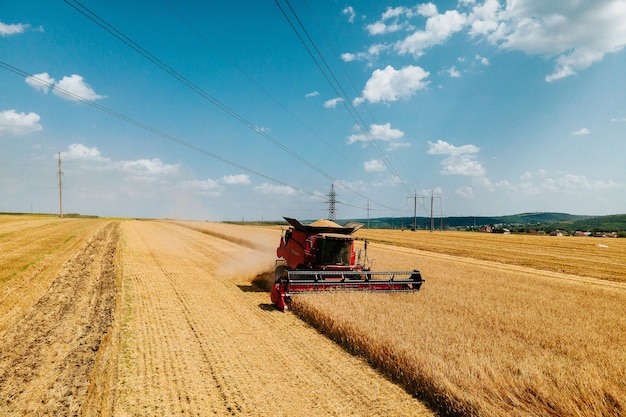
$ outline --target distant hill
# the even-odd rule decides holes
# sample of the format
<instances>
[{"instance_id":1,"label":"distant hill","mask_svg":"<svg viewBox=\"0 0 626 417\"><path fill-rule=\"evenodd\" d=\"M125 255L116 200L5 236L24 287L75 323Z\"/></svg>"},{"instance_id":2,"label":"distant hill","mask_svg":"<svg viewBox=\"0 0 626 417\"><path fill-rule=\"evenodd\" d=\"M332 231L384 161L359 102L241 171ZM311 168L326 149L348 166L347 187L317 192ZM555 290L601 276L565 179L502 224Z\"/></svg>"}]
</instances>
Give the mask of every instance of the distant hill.
<instances>
[{"instance_id":1,"label":"distant hill","mask_svg":"<svg viewBox=\"0 0 626 417\"><path fill-rule=\"evenodd\" d=\"M525 233L535 233L539 231L547 233L557 230L572 232L578 231L587 232L617 232L618 237L626 237L626 214L602 216L576 215L553 212L536 212L502 216L484 216L434 217L433 226L437 230L481 228L483 226L492 226L494 231L502 232L504 227L512 232ZM412 229L414 217L383 217L367 219L360 218L340 219L337 223L342 224L348 222L357 222L365 224L368 228L407 229ZM431 218L422 216L416 218L416 229L429 230L431 226ZM287 225L286 221L274 221L270 222L257 222L261 224L276 224ZM316 220L302 220L303 223L309 223Z\"/></svg>"},{"instance_id":2,"label":"distant hill","mask_svg":"<svg viewBox=\"0 0 626 417\"><path fill-rule=\"evenodd\" d=\"M435 229L440 229L443 224L443 229L456 228L466 228L499 225L509 228L526 228L531 227L543 230L555 230L553 229L592 231L626 231L626 214L619 215L603 216L574 215L565 213L545 212L536 212L502 216L474 216L452 217L435 217L433 221ZM413 225L413 217L401 217L397 218L387 217L368 219L350 219L345 221L354 221L368 224L370 228L399 228L410 229ZM431 221L430 217L416 217L416 229L430 229Z\"/></svg>"},{"instance_id":3,"label":"distant hill","mask_svg":"<svg viewBox=\"0 0 626 417\"><path fill-rule=\"evenodd\" d=\"M573 230L588 231L626 231L626 214L619 215L615 215L592 217L577 220L556 222L551 225L553 228L571 231Z\"/></svg>"}]
</instances>

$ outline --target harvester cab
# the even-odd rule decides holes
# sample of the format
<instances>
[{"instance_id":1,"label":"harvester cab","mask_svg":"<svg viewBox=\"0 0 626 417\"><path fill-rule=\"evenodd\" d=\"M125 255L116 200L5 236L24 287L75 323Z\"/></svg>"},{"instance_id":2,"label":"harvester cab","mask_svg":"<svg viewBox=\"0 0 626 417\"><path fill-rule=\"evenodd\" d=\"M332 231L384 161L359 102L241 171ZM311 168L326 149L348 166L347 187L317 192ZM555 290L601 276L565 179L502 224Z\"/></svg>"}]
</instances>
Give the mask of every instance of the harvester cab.
<instances>
[{"instance_id":1,"label":"harvester cab","mask_svg":"<svg viewBox=\"0 0 626 417\"><path fill-rule=\"evenodd\" d=\"M307 225L301 223L295 219L284 217L290 226L282 236L277 251L275 280L271 293L271 300L279 310L286 310L291 300L291 294L338 289L357 291L418 291L424 281L419 271L391 271L377 272L371 271L368 264L366 240L358 255L355 251L356 237L352 234L364 226L360 223L348 223L343 226L328 220L319 220Z\"/></svg>"}]
</instances>

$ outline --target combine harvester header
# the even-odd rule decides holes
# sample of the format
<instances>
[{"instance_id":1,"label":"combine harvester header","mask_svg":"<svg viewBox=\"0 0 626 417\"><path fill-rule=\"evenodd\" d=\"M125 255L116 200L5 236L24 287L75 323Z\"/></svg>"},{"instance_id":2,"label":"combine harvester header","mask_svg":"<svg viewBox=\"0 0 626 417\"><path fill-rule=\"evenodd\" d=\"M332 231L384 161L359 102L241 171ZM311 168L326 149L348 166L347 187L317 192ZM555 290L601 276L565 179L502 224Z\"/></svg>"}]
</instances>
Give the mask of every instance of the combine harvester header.
<instances>
[{"instance_id":1,"label":"combine harvester header","mask_svg":"<svg viewBox=\"0 0 626 417\"><path fill-rule=\"evenodd\" d=\"M419 271L391 271L373 272L367 265L367 241L365 241L363 251L355 252L355 238L352 234L364 226L360 223L348 223L343 226L328 220L318 220L308 225L304 225L295 219L284 217L291 226L283 233L277 252L277 266L275 272L275 280L271 293L271 300L279 310L286 310L291 300L291 294L304 293L337 289L352 291L380 291L387 292L419 290L424 281Z\"/></svg>"}]
</instances>

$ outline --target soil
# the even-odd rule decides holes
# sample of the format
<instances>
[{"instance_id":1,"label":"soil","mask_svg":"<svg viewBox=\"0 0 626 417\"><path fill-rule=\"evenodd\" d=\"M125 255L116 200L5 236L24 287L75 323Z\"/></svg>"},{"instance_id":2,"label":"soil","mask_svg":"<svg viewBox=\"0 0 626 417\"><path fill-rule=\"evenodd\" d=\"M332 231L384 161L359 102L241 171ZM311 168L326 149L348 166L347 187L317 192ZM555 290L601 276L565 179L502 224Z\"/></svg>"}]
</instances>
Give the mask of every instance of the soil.
<instances>
[{"instance_id":1,"label":"soil","mask_svg":"<svg viewBox=\"0 0 626 417\"><path fill-rule=\"evenodd\" d=\"M116 293L116 273L114 261L119 231L119 223L109 222L100 227L96 234L82 245L71 258L65 262L47 291L2 337L0 356L0 415L12 416L29 415L79 415L90 386L90 377L102 339L112 324Z\"/></svg>"},{"instance_id":2,"label":"soil","mask_svg":"<svg viewBox=\"0 0 626 417\"><path fill-rule=\"evenodd\" d=\"M259 416L316 415L369 416L432 415L420 402L370 368L364 361L350 355L292 314L277 311L269 303L269 294L251 284L256 275L272 268L275 254L267 250L269 241L279 240L277 232L255 233L254 244L244 245L170 223L148 222L125 222L123 229L124 308L118 386L113 414L117 416L140 415L254 415Z\"/></svg>"},{"instance_id":3,"label":"soil","mask_svg":"<svg viewBox=\"0 0 626 417\"><path fill-rule=\"evenodd\" d=\"M291 313L277 311L270 303L267 291L254 284L259 276L271 274L280 231L220 225L128 220L95 220L89 224L65 220L31 220L18 224L9 220L0 229L0 244L16 257L0 257L0 267L11 265L11 271L0 284L2 303L16 306L0 311L0 416L226 416L230 415L273 416L301 415L312 416L424 416L433 415L424 405L370 367L364 360L354 357ZM50 236L50 232L80 225L80 230L61 233L46 244L37 245L34 236Z\"/></svg>"}]
</instances>

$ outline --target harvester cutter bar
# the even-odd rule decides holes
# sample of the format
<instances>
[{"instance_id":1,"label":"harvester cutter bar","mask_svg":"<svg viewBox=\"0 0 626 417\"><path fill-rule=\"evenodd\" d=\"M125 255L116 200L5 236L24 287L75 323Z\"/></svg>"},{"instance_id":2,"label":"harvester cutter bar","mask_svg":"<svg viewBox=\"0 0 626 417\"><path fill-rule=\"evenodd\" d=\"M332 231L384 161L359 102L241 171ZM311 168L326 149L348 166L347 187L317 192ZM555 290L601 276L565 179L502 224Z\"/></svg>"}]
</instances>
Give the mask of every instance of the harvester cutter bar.
<instances>
[{"instance_id":1,"label":"harvester cutter bar","mask_svg":"<svg viewBox=\"0 0 626 417\"><path fill-rule=\"evenodd\" d=\"M333 289L341 289L351 291L383 291L387 292L408 291L415 291L419 289L424 281L418 270L410 271L309 271L298 270L296 271L288 271L287 280L287 284L288 292L293 293L328 290Z\"/></svg>"}]
</instances>

